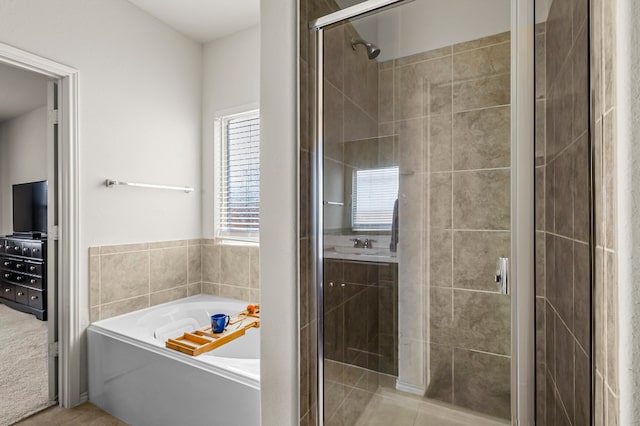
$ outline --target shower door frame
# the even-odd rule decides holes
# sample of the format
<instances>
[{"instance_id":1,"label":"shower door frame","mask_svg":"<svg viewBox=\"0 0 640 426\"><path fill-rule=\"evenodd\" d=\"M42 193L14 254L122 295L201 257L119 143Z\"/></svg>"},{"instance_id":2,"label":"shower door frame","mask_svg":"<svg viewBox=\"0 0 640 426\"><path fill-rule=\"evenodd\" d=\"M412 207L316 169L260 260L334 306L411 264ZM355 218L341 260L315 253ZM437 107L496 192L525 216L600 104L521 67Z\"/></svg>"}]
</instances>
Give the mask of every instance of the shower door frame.
<instances>
[{"instance_id":1,"label":"shower door frame","mask_svg":"<svg viewBox=\"0 0 640 426\"><path fill-rule=\"evenodd\" d=\"M511 244L510 281L518 284L511 286L511 424L527 426L535 424L535 287L534 156L534 0L511 0L511 172ZM315 136L312 166L312 234L315 241L313 249L317 299L317 417L319 425L324 425L324 335L323 264L324 259L323 216L323 81L324 77L323 54L323 32L325 27L350 19L377 13L388 8L404 5L414 0L368 0L319 18L309 24L315 38L316 49L315 112Z\"/></svg>"}]
</instances>

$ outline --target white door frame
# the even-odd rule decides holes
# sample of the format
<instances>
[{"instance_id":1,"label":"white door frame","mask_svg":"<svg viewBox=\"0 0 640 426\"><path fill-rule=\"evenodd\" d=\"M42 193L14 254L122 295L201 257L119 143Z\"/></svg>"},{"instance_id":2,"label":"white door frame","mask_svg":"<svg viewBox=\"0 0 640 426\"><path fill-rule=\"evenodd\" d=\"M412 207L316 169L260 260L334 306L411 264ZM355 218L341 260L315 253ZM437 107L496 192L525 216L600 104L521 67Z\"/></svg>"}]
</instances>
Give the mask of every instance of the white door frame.
<instances>
[{"instance_id":1,"label":"white door frame","mask_svg":"<svg viewBox=\"0 0 640 426\"><path fill-rule=\"evenodd\" d=\"M58 171L59 167L58 160L60 154L59 143L61 133L59 127L57 114L59 110L57 100L59 96L59 80L49 79L47 83L47 103L46 107L47 117L47 151L46 155L48 188L47 233L46 257L51 260L47 262L46 277L57 277L48 281L47 289L48 350L49 394L49 401L54 404L58 399L58 393L57 363L59 359L58 354L58 316L57 283L58 265L52 259L58 259L58 247L57 222L60 203L58 187L59 179Z\"/></svg>"},{"instance_id":2,"label":"white door frame","mask_svg":"<svg viewBox=\"0 0 640 426\"><path fill-rule=\"evenodd\" d=\"M511 309L511 351L512 355L511 388L512 424L519 426L533 426L535 421L535 250L534 159L534 108L535 104L534 77L534 0L511 0L511 66L511 111L512 117L511 140L511 163L512 167L511 186L512 195L511 216L511 256L514 261L510 264L512 298Z\"/></svg>"},{"instance_id":3,"label":"white door frame","mask_svg":"<svg viewBox=\"0 0 640 426\"><path fill-rule=\"evenodd\" d=\"M81 339L79 292L79 197L78 112L78 71L70 67L10 46L0 42L0 62L59 80L59 131L58 186L59 190L58 203L59 215L58 232L59 240L58 277L58 309L57 316L59 343L59 354L58 369L59 383L58 396L61 406L70 407L81 403L80 375Z\"/></svg>"}]
</instances>

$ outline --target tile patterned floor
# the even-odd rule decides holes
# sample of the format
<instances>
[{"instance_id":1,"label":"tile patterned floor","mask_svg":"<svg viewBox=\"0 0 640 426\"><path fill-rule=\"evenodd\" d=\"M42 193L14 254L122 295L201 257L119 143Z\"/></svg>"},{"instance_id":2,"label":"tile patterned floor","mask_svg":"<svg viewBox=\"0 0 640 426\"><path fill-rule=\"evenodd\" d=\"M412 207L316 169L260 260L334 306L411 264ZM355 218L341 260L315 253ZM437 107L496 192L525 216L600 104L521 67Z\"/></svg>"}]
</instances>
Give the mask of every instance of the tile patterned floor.
<instances>
[{"instance_id":1,"label":"tile patterned floor","mask_svg":"<svg viewBox=\"0 0 640 426\"><path fill-rule=\"evenodd\" d=\"M396 390L395 385L395 377L377 373L369 370L325 359L325 425L330 426L449 426L508 426L508 421L489 417L473 412Z\"/></svg>"},{"instance_id":2,"label":"tile patterned floor","mask_svg":"<svg viewBox=\"0 0 640 426\"><path fill-rule=\"evenodd\" d=\"M127 424L112 416L90 403L86 403L70 409L65 409L58 406L51 407L26 419L15 424L17 426L83 426L87 425L94 426L127 426Z\"/></svg>"}]
</instances>

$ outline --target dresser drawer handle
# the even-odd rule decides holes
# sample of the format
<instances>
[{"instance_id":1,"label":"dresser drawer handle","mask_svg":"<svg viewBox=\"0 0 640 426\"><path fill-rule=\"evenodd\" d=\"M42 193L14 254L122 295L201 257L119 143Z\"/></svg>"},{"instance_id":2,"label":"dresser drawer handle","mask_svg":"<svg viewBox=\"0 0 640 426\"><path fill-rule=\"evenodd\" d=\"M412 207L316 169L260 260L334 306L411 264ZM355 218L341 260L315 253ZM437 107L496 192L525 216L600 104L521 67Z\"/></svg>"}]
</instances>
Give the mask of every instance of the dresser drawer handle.
<instances>
[{"instance_id":1,"label":"dresser drawer handle","mask_svg":"<svg viewBox=\"0 0 640 426\"><path fill-rule=\"evenodd\" d=\"M4 262L4 264L3 262L4 266L9 266L12 264L9 262Z\"/></svg>"},{"instance_id":2,"label":"dresser drawer handle","mask_svg":"<svg viewBox=\"0 0 640 426\"><path fill-rule=\"evenodd\" d=\"M16 279L16 281L21 281L25 278L21 276L17 276Z\"/></svg>"},{"instance_id":3,"label":"dresser drawer handle","mask_svg":"<svg viewBox=\"0 0 640 426\"><path fill-rule=\"evenodd\" d=\"M7 293L11 292L11 288L6 288L5 287L4 292Z\"/></svg>"},{"instance_id":4,"label":"dresser drawer handle","mask_svg":"<svg viewBox=\"0 0 640 426\"><path fill-rule=\"evenodd\" d=\"M4 277L8 279L9 278L11 277L11 274L6 273L5 275L4 273Z\"/></svg>"},{"instance_id":5,"label":"dresser drawer handle","mask_svg":"<svg viewBox=\"0 0 640 426\"><path fill-rule=\"evenodd\" d=\"M38 298L38 296L31 296L31 300L37 300Z\"/></svg>"},{"instance_id":6,"label":"dresser drawer handle","mask_svg":"<svg viewBox=\"0 0 640 426\"><path fill-rule=\"evenodd\" d=\"M17 296L22 296L26 293L20 292L19 292L18 291Z\"/></svg>"},{"instance_id":7,"label":"dresser drawer handle","mask_svg":"<svg viewBox=\"0 0 640 426\"><path fill-rule=\"evenodd\" d=\"M31 284L35 284L37 282L36 279L31 279L30 282Z\"/></svg>"},{"instance_id":8,"label":"dresser drawer handle","mask_svg":"<svg viewBox=\"0 0 640 426\"><path fill-rule=\"evenodd\" d=\"M30 266L29 270L31 271L35 271L36 267L34 266Z\"/></svg>"},{"instance_id":9,"label":"dresser drawer handle","mask_svg":"<svg viewBox=\"0 0 640 426\"><path fill-rule=\"evenodd\" d=\"M18 263L15 265L16 269L20 269L25 265Z\"/></svg>"}]
</instances>

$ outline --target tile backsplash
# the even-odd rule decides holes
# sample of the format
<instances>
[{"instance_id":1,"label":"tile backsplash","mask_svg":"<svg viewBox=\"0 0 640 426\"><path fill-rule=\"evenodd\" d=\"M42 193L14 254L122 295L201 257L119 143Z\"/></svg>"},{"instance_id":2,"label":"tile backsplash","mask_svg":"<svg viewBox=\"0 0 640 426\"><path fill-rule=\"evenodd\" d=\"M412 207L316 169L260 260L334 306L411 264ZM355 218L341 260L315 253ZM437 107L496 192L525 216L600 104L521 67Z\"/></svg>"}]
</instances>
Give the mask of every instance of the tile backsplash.
<instances>
[{"instance_id":1,"label":"tile backsplash","mask_svg":"<svg viewBox=\"0 0 640 426\"><path fill-rule=\"evenodd\" d=\"M94 247L89 248L90 320L93 322L170 301L202 293L217 295L256 302L260 300L259 285L259 250L256 245L224 243L218 240L205 240L195 239Z\"/></svg>"},{"instance_id":2,"label":"tile backsplash","mask_svg":"<svg viewBox=\"0 0 640 426\"><path fill-rule=\"evenodd\" d=\"M256 244L230 242L211 239L202 240L202 281L203 293L217 295L255 302L260 302L259 248Z\"/></svg>"}]
</instances>

